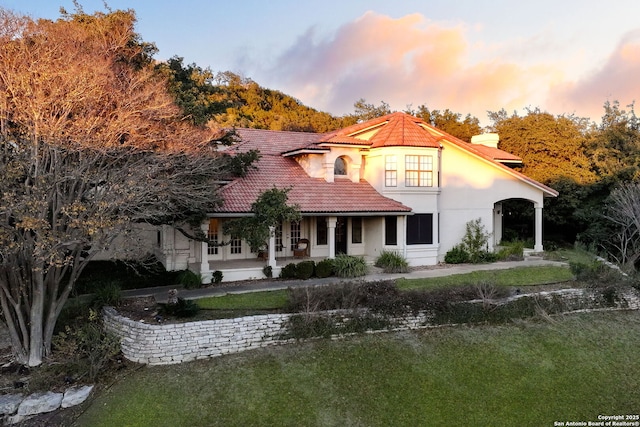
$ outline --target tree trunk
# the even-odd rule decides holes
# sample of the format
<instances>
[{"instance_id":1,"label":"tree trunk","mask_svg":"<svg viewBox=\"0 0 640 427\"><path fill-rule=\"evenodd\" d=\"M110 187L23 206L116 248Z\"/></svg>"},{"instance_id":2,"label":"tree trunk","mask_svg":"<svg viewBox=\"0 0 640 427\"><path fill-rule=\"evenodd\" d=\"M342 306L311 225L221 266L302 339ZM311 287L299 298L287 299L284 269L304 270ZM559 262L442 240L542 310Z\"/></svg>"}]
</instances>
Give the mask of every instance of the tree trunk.
<instances>
[{"instance_id":1,"label":"tree trunk","mask_svg":"<svg viewBox=\"0 0 640 427\"><path fill-rule=\"evenodd\" d=\"M42 270L32 272L32 285L33 289L32 294L32 300L30 310L29 343L28 354L29 352L28 366L37 366L41 364L44 355L43 336L44 302L44 283Z\"/></svg>"}]
</instances>

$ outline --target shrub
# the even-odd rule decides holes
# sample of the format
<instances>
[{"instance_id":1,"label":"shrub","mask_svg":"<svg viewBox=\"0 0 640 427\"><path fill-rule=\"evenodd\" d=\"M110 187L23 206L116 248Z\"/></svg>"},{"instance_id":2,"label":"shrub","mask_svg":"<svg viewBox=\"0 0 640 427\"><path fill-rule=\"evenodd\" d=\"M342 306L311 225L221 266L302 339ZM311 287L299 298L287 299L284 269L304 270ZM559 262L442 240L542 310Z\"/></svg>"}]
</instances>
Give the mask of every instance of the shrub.
<instances>
[{"instance_id":1,"label":"shrub","mask_svg":"<svg viewBox=\"0 0 640 427\"><path fill-rule=\"evenodd\" d=\"M458 244L446 253L444 260L445 260L445 263L452 264L457 264L466 263L470 262L470 256L468 252L467 252L462 244Z\"/></svg>"},{"instance_id":2,"label":"shrub","mask_svg":"<svg viewBox=\"0 0 640 427\"><path fill-rule=\"evenodd\" d=\"M297 264L296 273L296 277L301 280L306 280L313 276L315 268L315 263L311 260L307 261L304 261Z\"/></svg>"},{"instance_id":3,"label":"shrub","mask_svg":"<svg viewBox=\"0 0 640 427\"><path fill-rule=\"evenodd\" d=\"M522 260L524 252L524 242L520 241L515 241L517 242L512 242L501 248L499 252L495 255L498 260L513 261Z\"/></svg>"},{"instance_id":4,"label":"shrub","mask_svg":"<svg viewBox=\"0 0 640 427\"><path fill-rule=\"evenodd\" d=\"M409 266L407 260L401 255L393 251L389 251L383 250L377 258L375 262L375 266L383 269L385 273L405 273L409 271Z\"/></svg>"},{"instance_id":5,"label":"shrub","mask_svg":"<svg viewBox=\"0 0 640 427\"><path fill-rule=\"evenodd\" d=\"M334 259L334 270L336 275L340 277L349 278L358 277L366 275L368 271L368 267L364 258L360 256L352 256L341 254Z\"/></svg>"},{"instance_id":6,"label":"shrub","mask_svg":"<svg viewBox=\"0 0 640 427\"><path fill-rule=\"evenodd\" d=\"M273 276L273 269L271 265L265 265L262 270L265 277L268 278L272 278Z\"/></svg>"},{"instance_id":7,"label":"shrub","mask_svg":"<svg viewBox=\"0 0 640 427\"><path fill-rule=\"evenodd\" d=\"M202 283L202 279L201 275L193 272L189 270L183 270L178 277L178 284L182 285L186 289L193 289L201 287Z\"/></svg>"},{"instance_id":8,"label":"shrub","mask_svg":"<svg viewBox=\"0 0 640 427\"><path fill-rule=\"evenodd\" d=\"M330 259L324 259L317 263L316 268L316 277L321 278L329 277L334 274L334 262Z\"/></svg>"},{"instance_id":9,"label":"shrub","mask_svg":"<svg viewBox=\"0 0 640 427\"><path fill-rule=\"evenodd\" d=\"M389 319L366 312L351 312L347 314L308 313L295 315L290 317L287 324L287 332L280 338L287 339L293 338L298 339L303 339L317 337L329 338L331 335L357 333L361 333L370 330L379 330L392 327L393 323Z\"/></svg>"},{"instance_id":10,"label":"shrub","mask_svg":"<svg viewBox=\"0 0 640 427\"><path fill-rule=\"evenodd\" d=\"M289 263L283 267L280 274L280 278L285 279L293 279L297 277L297 264L293 263Z\"/></svg>"},{"instance_id":11,"label":"shrub","mask_svg":"<svg viewBox=\"0 0 640 427\"><path fill-rule=\"evenodd\" d=\"M166 316L174 316L180 318L186 318L195 316L199 312L200 308L197 303L191 300L187 300L179 297L176 304L159 304L160 308L160 313Z\"/></svg>"},{"instance_id":12,"label":"shrub","mask_svg":"<svg viewBox=\"0 0 640 427\"><path fill-rule=\"evenodd\" d=\"M389 298L397 298L400 294L395 283L391 281L381 281L379 282L368 282L360 284L342 283L324 286L288 288L289 299L286 309L290 312L309 312L342 309L370 308L375 311L379 311L396 304L395 300L391 302L385 300Z\"/></svg>"},{"instance_id":13,"label":"shrub","mask_svg":"<svg viewBox=\"0 0 640 427\"><path fill-rule=\"evenodd\" d=\"M113 281L95 290L90 306L94 308L99 309L106 305L107 306L118 306L120 302L122 297L121 292L121 286L119 281Z\"/></svg>"},{"instance_id":14,"label":"shrub","mask_svg":"<svg viewBox=\"0 0 640 427\"><path fill-rule=\"evenodd\" d=\"M212 282L215 284L220 284L222 281L224 276L223 275L222 271L217 270L213 272L212 277Z\"/></svg>"},{"instance_id":15,"label":"shrub","mask_svg":"<svg viewBox=\"0 0 640 427\"><path fill-rule=\"evenodd\" d=\"M466 230L465 235L462 240L464 247L469 254L471 263L476 263L481 262L484 253L486 253L486 248L488 241L490 235L486 231L485 227L482 223L480 218L466 223Z\"/></svg>"},{"instance_id":16,"label":"shrub","mask_svg":"<svg viewBox=\"0 0 640 427\"><path fill-rule=\"evenodd\" d=\"M104 330L98 311L90 309L88 318L81 322L75 327L67 325L63 331L54 336L52 344L57 351L64 355L66 360L75 365L78 371L84 371L78 377L88 374L89 380L94 381L108 362L120 352L120 346L118 338Z\"/></svg>"}]
</instances>

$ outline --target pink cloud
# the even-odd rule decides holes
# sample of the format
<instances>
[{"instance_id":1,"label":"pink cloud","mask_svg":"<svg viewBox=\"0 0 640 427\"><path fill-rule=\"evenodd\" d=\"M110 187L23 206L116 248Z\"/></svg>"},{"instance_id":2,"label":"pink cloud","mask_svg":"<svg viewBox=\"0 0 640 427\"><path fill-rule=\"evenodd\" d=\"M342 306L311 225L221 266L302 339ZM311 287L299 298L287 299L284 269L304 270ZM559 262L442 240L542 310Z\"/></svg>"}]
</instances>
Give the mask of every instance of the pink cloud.
<instances>
[{"instance_id":1,"label":"pink cloud","mask_svg":"<svg viewBox=\"0 0 640 427\"><path fill-rule=\"evenodd\" d=\"M487 118L486 112L505 109L509 112L527 107L540 107L554 114L573 113L598 119L604 102L609 98L627 102L619 97L640 93L640 48L639 33L626 38L601 70L579 82L569 82L566 78L575 62L566 57L563 61L545 59L545 52L551 50L554 39L545 34L525 40L504 41L498 46L469 40L483 30L481 26L452 25L430 21L420 14L412 14L396 19L368 11L355 21L345 24L329 37L319 38L313 29L299 37L288 50L276 58L269 80L308 105L337 114L352 112L354 101L364 97L370 103L386 102L399 111L410 105L414 107L424 104L433 109L449 109L463 114L470 113L483 121Z\"/></svg>"},{"instance_id":2,"label":"pink cloud","mask_svg":"<svg viewBox=\"0 0 640 427\"><path fill-rule=\"evenodd\" d=\"M571 82L564 82L552 88L548 103L557 109L569 112L578 111L578 115L588 116L595 120L599 119L604 111L603 106L604 102L617 100L624 106L640 99L640 31L629 32L621 41L615 50L607 59L604 65L579 81Z\"/></svg>"}]
</instances>

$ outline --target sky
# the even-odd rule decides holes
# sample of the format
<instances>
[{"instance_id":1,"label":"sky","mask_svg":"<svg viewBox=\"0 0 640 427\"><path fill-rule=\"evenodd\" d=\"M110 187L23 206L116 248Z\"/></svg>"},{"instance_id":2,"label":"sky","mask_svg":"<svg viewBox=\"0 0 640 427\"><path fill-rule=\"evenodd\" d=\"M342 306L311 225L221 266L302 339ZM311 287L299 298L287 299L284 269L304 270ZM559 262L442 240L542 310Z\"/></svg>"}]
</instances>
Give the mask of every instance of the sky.
<instances>
[{"instance_id":1,"label":"sky","mask_svg":"<svg viewBox=\"0 0 640 427\"><path fill-rule=\"evenodd\" d=\"M636 0L542 0L523 2L500 0L339 0L108 0L107 4L110 9L134 9L138 20L136 29L144 41L155 43L159 50L156 59L163 60L176 56L214 72L230 71L253 80L264 87L281 91L298 99L307 106L336 115L351 113L358 99L377 105L384 101L394 110L403 111L421 106L475 116L484 124L488 124L487 110L526 113L526 109L539 108L554 115L571 114L599 122L605 102L619 101L623 109L640 98L640 2ZM75 10L73 0L0 0L0 6L36 18L58 19L61 6L71 13ZM103 0L78 0L86 13L105 10Z\"/></svg>"}]
</instances>

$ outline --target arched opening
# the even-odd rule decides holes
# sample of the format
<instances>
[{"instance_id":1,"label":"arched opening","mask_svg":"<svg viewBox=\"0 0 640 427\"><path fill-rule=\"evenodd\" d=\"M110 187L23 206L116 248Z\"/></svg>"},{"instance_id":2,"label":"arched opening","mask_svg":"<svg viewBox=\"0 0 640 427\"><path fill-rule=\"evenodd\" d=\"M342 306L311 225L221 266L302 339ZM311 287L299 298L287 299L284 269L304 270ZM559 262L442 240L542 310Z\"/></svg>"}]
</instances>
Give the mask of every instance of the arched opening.
<instances>
[{"instance_id":1,"label":"arched opening","mask_svg":"<svg viewBox=\"0 0 640 427\"><path fill-rule=\"evenodd\" d=\"M347 164L344 158L343 157L339 157L335 160L334 165L334 175L337 176L346 176L347 174Z\"/></svg>"}]
</instances>

